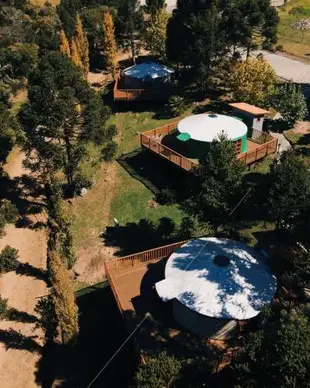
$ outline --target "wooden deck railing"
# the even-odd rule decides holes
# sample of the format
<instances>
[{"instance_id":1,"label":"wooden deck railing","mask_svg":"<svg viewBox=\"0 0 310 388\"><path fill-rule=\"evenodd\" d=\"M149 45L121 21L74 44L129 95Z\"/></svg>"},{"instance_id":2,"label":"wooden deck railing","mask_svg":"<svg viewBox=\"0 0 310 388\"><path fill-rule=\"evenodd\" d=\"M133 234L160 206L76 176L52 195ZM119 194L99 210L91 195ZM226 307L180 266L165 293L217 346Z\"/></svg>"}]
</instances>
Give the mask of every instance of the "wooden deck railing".
<instances>
[{"instance_id":1,"label":"wooden deck railing","mask_svg":"<svg viewBox=\"0 0 310 388\"><path fill-rule=\"evenodd\" d=\"M274 139L271 135L265 132L251 128L253 129L249 130L248 138L254 142L258 144L264 144Z\"/></svg>"},{"instance_id":2,"label":"wooden deck railing","mask_svg":"<svg viewBox=\"0 0 310 388\"><path fill-rule=\"evenodd\" d=\"M119 89L119 87L120 75L118 75L115 82L113 90L113 95L114 101L131 101L140 100L144 98L146 94L148 94L149 90L147 89Z\"/></svg>"},{"instance_id":3,"label":"wooden deck railing","mask_svg":"<svg viewBox=\"0 0 310 388\"><path fill-rule=\"evenodd\" d=\"M268 155L276 153L277 149L278 139L274 138L266 143L252 150L239 154L237 157L238 160L242 161L247 165L255 162L267 156Z\"/></svg>"},{"instance_id":4,"label":"wooden deck railing","mask_svg":"<svg viewBox=\"0 0 310 388\"><path fill-rule=\"evenodd\" d=\"M153 260L161 259L169 256L178 248L187 241L181 241L179 242L160 247L145 251L109 261L105 263L105 268L109 270L109 271L113 273L117 273L125 269L131 268L143 263Z\"/></svg>"},{"instance_id":5,"label":"wooden deck railing","mask_svg":"<svg viewBox=\"0 0 310 388\"><path fill-rule=\"evenodd\" d=\"M198 163L194 161L189 159L161 143L161 139L171 133L175 132L177 125L179 121L175 121L166 125L144 132L140 134L140 143L142 147L146 148L159 155L182 168L187 171L190 171L194 168L198 166Z\"/></svg>"}]
</instances>

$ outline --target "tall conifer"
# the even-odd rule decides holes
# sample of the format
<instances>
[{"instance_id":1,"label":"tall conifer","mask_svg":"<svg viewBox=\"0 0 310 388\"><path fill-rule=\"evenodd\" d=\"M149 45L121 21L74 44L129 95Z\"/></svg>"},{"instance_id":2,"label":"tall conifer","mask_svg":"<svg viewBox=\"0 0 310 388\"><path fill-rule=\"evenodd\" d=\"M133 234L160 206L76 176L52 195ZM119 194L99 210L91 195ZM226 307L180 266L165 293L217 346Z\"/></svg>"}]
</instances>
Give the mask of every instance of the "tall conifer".
<instances>
[{"instance_id":1,"label":"tall conifer","mask_svg":"<svg viewBox=\"0 0 310 388\"><path fill-rule=\"evenodd\" d=\"M117 48L115 39L114 28L114 23L111 15L109 12L105 12L104 16L103 27L104 36L103 41L103 54L105 61L106 67L112 74L114 78L117 66L116 58Z\"/></svg>"},{"instance_id":2,"label":"tall conifer","mask_svg":"<svg viewBox=\"0 0 310 388\"><path fill-rule=\"evenodd\" d=\"M71 58L73 62L83 73L84 74L83 64L82 63L79 53L75 39L72 39L71 46Z\"/></svg>"},{"instance_id":3,"label":"tall conifer","mask_svg":"<svg viewBox=\"0 0 310 388\"><path fill-rule=\"evenodd\" d=\"M63 29L61 29L60 36L60 46L59 48L60 52L68 56L69 58L71 55L70 48L68 40L65 33Z\"/></svg>"},{"instance_id":4,"label":"tall conifer","mask_svg":"<svg viewBox=\"0 0 310 388\"><path fill-rule=\"evenodd\" d=\"M67 269L61 260L59 255L56 251L50 252L50 268L52 288L52 297L58 322L60 326L62 333L64 343L69 344L75 341L79 331L78 322L78 308L75 301L74 289L72 280Z\"/></svg>"},{"instance_id":5,"label":"tall conifer","mask_svg":"<svg viewBox=\"0 0 310 388\"><path fill-rule=\"evenodd\" d=\"M75 41L76 45L82 64L83 68L83 72L84 78L87 78L87 75L89 71L89 46L87 37L85 31L84 31L82 22L80 17L77 13L76 20L76 30Z\"/></svg>"}]
</instances>

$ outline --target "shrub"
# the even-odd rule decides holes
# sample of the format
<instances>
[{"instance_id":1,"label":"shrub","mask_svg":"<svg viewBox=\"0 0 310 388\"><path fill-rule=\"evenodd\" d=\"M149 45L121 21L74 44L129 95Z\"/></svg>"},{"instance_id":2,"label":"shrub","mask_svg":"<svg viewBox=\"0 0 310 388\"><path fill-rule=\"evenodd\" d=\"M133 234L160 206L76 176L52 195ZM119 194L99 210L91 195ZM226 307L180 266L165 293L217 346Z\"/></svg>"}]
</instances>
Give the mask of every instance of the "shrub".
<instances>
[{"instance_id":1,"label":"shrub","mask_svg":"<svg viewBox=\"0 0 310 388\"><path fill-rule=\"evenodd\" d=\"M1 252L0 255L0 273L5 273L7 272L16 270L19 265L18 258L18 250L7 245Z\"/></svg>"},{"instance_id":2,"label":"shrub","mask_svg":"<svg viewBox=\"0 0 310 388\"><path fill-rule=\"evenodd\" d=\"M171 113L174 117L182 115L186 110L188 107L188 105L184 97L178 96L171 96L169 100L169 108Z\"/></svg>"},{"instance_id":3,"label":"shrub","mask_svg":"<svg viewBox=\"0 0 310 388\"><path fill-rule=\"evenodd\" d=\"M0 320L5 318L6 316L6 315L8 308L8 299L1 298L3 297L0 294Z\"/></svg>"},{"instance_id":4,"label":"shrub","mask_svg":"<svg viewBox=\"0 0 310 388\"><path fill-rule=\"evenodd\" d=\"M178 379L181 369L181 365L180 361L173 357L168 356L166 352L162 352L155 358L151 359L148 363L144 365L140 365L136 374L135 379L135 388L147 388L170 387L174 387L174 382Z\"/></svg>"},{"instance_id":5,"label":"shrub","mask_svg":"<svg viewBox=\"0 0 310 388\"><path fill-rule=\"evenodd\" d=\"M283 45L279 44L281 45L277 45L276 47L276 51L281 51L281 53L284 49Z\"/></svg>"},{"instance_id":6,"label":"shrub","mask_svg":"<svg viewBox=\"0 0 310 388\"><path fill-rule=\"evenodd\" d=\"M104 147L101 152L103 160L107 162L111 162L115 157L117 153L117 147L118 149L117 143L113 141L109 141Z\"/></svg>"}]
</instances>

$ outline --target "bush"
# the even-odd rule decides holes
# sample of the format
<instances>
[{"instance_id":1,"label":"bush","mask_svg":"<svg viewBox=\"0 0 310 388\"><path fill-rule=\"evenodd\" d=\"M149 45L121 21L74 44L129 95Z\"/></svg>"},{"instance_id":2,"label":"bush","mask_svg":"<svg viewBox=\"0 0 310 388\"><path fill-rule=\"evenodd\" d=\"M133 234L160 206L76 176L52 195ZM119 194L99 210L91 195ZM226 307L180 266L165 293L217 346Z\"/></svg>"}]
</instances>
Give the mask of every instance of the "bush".
<instances>
[{"instance_id":1,"label":"bush","mask_svg":"<svg viewBox=\"0 0 310 388\"><path fill-rule=\"evenodd\" d=\"M8 299L1 298L3 297L0 294L0 320L5 318L6 316L6 315L8 308Z\"/></svg>"},{"instance_id":2,"label":"bush","mask_svg":"<svg viewBox=\"0 0 310 388\"><path fill-rule=\"evenodd\" d=\"M171 96L168 103L169 104L169 108L171 113L174 117L182 115L186 110L188 107L188 105L184 97L178 96Z\"/></svg>"},{"instance_id":3,"label":"bush","mask_svg":"<svg viewBox=\"0 0 310 388\"><path fill-rule=\"evenodd\" d=\"M7 245L1 252L0 255L0 273L5 273L7 272L16 270L19 265L18 258L18 250Z\"/></svg>"},{"instance_id":4,"label":"bush","mask_svg":"<svg viewBox=\"0 0 310 388\"><path fill-rule=\"evenodd\" d=\"M74 191L79 193L82 188L86 188L88 189L92 187L92 183L91 179L90 179L80 172L79 172L75 175L74 182Z\"/></svg>"},{"instance_id":5,"label":"bush","mask_svg":"<svg viewBox=\"0 0 310 388\"><path fill-rule=\"evenodd\" d=\"M115 157L117 153L117 147L118 149L117 143L113 141L109 141L103 148L101 152L102 154L102 159L107 162L111 162Z\"/></svg>"},{"instance_id":6,"label":"bush","mask_svg":"<svg viewBox=\"0 0 310 388\"><path fill-rule=\"evenodd\" d=\"M283 45L277 45L276 47L276 51L281 51L281 53L284 49Z\"/></svg>"},{"instance_id":7,"label":"bush","mask_svg":"<svg viewBox=\"0 0 310 388\"><path fill-rule=\"evenodd\" d=\"M293 125L298 120L303 120L306 116L308 112L305 98L300 87L292 83L287 83L280 86L276 91L270 98L270 105L275 109L280 112L283 118L288 124Z\"/></svg>"},{"instance_id":8,"label":"bush","mask_svg":"<svg viewBox=\"0 0 310 388\"><path fill-rule=\"evenodd\" d=\"M135 388L150 388L167 387L171 387L175 386L174 383L178 378L181 370L181 365L180 361L173 357L168 356L166 352L163 352L158 355L158 357L150 360L147 364L139 366L135 378Z\"/></svg>"}]
</instances>

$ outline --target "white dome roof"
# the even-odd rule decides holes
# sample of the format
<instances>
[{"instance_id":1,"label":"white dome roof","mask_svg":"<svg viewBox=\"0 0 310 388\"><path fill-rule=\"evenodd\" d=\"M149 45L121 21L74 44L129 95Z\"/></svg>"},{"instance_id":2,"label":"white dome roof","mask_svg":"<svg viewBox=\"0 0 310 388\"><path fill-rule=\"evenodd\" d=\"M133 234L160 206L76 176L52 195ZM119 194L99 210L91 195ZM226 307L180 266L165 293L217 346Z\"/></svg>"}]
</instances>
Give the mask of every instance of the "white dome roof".
<instances>
[{"instance_id":1,"label":"white dome roof","mask_svg":"<svg viewBox=\"0 0 310 388\"><path fill-rule=\"evenodd\" d=\"M222 133L224 132L227 136L229 140L234 140L243 136L247 134L248 129L246 125L240 120L231 116L216 114L200 114L187 117L179 122L178 127L178 131L181 133L188 133L192 139L204 142L212 142L216 138Z\"/></svg>"},{"instance_id":2,"label":"white dome roof","mask_svg":"<svg viewBox=\"0 0 310 388\"><path fill-rule=\"evenodd\" d=\"M124 70L123 73L124 75L143 80L147 81L148 80L170 76L174 71L170 69L163 65L158 64L153 62L147 62L135 65L134 65Z\"/></svg>"},{"instance_id":3,"label":"white dome roof","mask_svg":"<svg viewBox=\"0 0 310 388\"><path fill-rule=\"evenodd\" d=\"M155 284L158 295L165 301L175 298L185 306L196 312L210 317L242 320L254 317L261 311L263 307L271 301L276 291L277 283L275 276L270 272L265 262L264 256L257 250L239 242L227 239L211 238L202 238L186 243L172 254L166 264L165 279Z\"/></svg>"}]
</instances>

